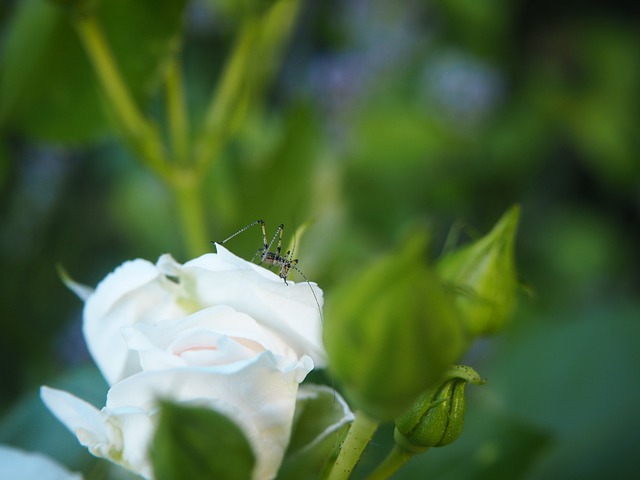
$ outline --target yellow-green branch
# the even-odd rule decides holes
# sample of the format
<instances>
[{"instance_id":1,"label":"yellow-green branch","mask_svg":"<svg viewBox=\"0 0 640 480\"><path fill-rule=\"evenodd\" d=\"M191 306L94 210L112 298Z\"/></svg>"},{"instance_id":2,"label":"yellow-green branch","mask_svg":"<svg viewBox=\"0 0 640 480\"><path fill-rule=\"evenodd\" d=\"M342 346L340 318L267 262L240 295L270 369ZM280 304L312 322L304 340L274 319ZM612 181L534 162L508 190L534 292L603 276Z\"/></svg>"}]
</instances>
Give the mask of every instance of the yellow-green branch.
<instances>
[{"instance_id":1,"label":"yellow-green branch","mask_svg":"<svg viewBox=\"0 0 640 480\"><path fill-rule=\"evenodd\" d=\"M74 16L74 24L84 47L96 73L98 79L116 116L125 136L142 161L153 171L165 179L170 178L170 171L164 157L164 149L157 130L142 114L135 103L122 77L100 26L94 14L90 13Z\"/></svg>"},{"instance_id":2,"label":"yellow-green branch","mask_svg":"<svg viewBox=\"0 0 640 480\"><path fill-rule=\"evenodd\" d=\"M378 427L378 423L360 411L355 412L355 418L349 430L336 460L328 476L328 480L344 480L348 479L360 458L366 446Z\"/></svg>"}]
</instances>

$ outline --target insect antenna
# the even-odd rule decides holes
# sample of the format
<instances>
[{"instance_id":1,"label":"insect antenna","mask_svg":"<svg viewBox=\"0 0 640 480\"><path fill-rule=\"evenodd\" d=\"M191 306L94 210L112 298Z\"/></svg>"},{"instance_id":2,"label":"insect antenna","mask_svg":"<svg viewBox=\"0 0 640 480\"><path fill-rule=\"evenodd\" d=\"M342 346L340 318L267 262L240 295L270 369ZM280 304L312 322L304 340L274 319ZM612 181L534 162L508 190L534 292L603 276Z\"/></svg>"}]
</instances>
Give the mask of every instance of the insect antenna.
<instances>
[{"instance_id":1,"label":"insect antenna","mask_svg":"<svg viewBox=\"0 0 640 480\"><path fill-rule=\"evenodd\" d=\"M287 258L290 262L293 259L297 241L297 237L296 232L294 232L292 240L291 250L287 252ZM298 270L301 274L303 273ZM289 254L290 251L290 256Z\"/></svg>"},{"instance_id":2,"label":"insect antenna","mask_svg":"<svg viewBox=\"0 0 640 480\"><path fill-rule=\"evenodd\" d=\"M297 263L297 259L293 261L296 263L292 263L290 268L291 268L297 271L303 278L308 285L311 291L318 308L318 312L319 312L322 324L324 325L324 319L322 311L322 309L320 306L319 301L308 278L306 276L296 265Z\"/></svg>"},{"instance_id":3,"label":"insect antenna","mask_svg":"<svg viewBox=\"0 0 640 480\"><path fill-rule=\"evenodd\" d=\"M220 242L211 242L214 243L218 243L222 245L236 236L257 224L262 224L264 231L264 221L261 219L259 219L242 228L224 240ZM267 246L265 242L265 247ZM265 240L266 242L266 237Z\"/></svg>"}]
</instances>

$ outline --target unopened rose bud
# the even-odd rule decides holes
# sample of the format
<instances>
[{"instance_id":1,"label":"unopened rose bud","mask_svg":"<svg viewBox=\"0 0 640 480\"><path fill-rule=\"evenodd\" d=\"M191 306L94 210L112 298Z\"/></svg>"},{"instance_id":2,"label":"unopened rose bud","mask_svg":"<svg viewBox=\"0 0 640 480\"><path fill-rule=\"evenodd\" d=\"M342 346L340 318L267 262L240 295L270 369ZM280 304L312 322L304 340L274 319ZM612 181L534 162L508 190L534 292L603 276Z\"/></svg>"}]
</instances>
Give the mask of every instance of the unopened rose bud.
<instances>
[{"instance_id":1,"label":"unopened rose bud","mask_svg":"<svg viewBox=\"0 0 640 480\"><path fill-rule=\"evenodd\" d=\"M506 212L493 229L487 235L467 246L446 255L439 261L436 267L441 279L451 285L456 297L456 303L459 308L469 333L473 336L495 333L504 327L515 305L517 285L514 256L514 244L520 208L515 206Z\"/></svg>"},{"instance_id":2,"label":"unopened rose bud","mask_svg":"<svg viewBox=\"0 0 640 480\"><path fill-rule=\"evenodd\" d=\"M406 410L421 392L434 386L451 363L459 357L465 344L462 326L454 306L437 277L425 264L426 234L415 234L397 252L381 257L368 268L363 270L352 280L345 283L331 296L325 319L325 342L330 360L330 368L345 388L347 395L356 407L377 420L391 420Z\"/></svg>"},{"instance_id":3,"label":"unopened rose bud","mask_svg":"<svg viewBox=\"0 0 640 480\"><path fill-rule=\"evenodd\" d=\"M485 383L474 370L469 367L459 365L452 368L448 373L447 378L437 390L428 392L422 395L409 411L396 420L396 428L394 434L396 445L403 450L412 454L419 453L431 447L438 447L450 444L459 437L463 429L465 409L465 387L468 382L479 384Z\"/></svg>"}]
</instances>

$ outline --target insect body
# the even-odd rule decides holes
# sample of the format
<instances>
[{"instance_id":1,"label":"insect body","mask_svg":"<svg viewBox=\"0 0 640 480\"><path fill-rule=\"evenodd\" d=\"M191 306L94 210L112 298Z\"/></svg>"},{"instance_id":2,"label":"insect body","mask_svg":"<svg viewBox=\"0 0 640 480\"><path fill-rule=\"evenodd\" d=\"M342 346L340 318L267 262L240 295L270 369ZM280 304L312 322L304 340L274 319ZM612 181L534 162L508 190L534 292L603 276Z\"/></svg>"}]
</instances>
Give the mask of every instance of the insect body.
<instances>
[{"instance_id":1,"label":"insect body","mask_svg":"<svg viewBox=\"0 0 640 480\"><path fill-rule=\"evenodd\" d=\"M287 278L292 268L299 272L308 283L308 279L297 267L298 259L293 259L293 252L287 251L285 255L281 255L282 243L284 224L280 224L271 241L267 244L267 237L265 223L262 219L255 221L241 229L220 243L223 244L246 230L258 224L261 225L263 241L263 247L259 249L254 258L259 257L261 263L267 264L271 267L280 267L279 275L288 286ZM270 250L277 237L278 239L275 252Z\"/></svg>"},{"instance_id":2,"label":"insect body","mask_svg":"<svg viewBox=\"0 0 640 480\"><path fill-rule=\"evenodd\" d=\"M260 264L266 264L271 267L279 267L279 277L283 279L286 285L288 285L287 279L292 270L297 271L304 279L309 286L318 308L322 322L324 322L320 305L317 297L308 279L301 270L297 268L298 260L293 258L293 251L287 251L283 256L281 253L284 224L280 224L274 235L268 244L265 223L263 220L259 219L244 227L220 243L223 244L241 233L254 226L261 224L263 246L257 251L252 260L253 261L256 257L260 257ZM275 251L270 251L277 237L278 239Z\"/></svg>"}]
</instances>

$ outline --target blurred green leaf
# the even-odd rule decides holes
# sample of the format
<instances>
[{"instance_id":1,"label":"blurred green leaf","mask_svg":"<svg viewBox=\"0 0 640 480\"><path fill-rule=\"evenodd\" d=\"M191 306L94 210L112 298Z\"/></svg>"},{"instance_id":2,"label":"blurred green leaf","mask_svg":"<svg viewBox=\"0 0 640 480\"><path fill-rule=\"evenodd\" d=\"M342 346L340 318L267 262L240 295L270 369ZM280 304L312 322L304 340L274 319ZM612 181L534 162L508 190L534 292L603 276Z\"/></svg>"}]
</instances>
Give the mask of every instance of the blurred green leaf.
<instances>
[{"instance_id":1,"label":"blurred green leaf","mask_svg":"<svg viewBox=\"0 0 640 480\"><path fill-rule=\"evenodd\" d=\"M131 243L147 247L148 254L154 256L163 253L170 252L178 258L184 254L181 249L180 232L176 227L174 218L175 207L168 191L157 179L146 174L134 165L133 168L124 169L121 181L114 183L107 207L114 224ZM143 255L140 253L132 253L132 255Z\"/></svg>"},{"instance_id":2,"label":"blurred green leaf","mask_svg":"<svg viewBox=\"0 0 640 480\"><path fill-rule=\"evenodd\" d=\"M318 155L319 125L308 105L300 104L292 107L283 114L268 114L262 111L253 111L244 125L229 155L220 162L216 175L211 177L206 192L214 198L210 201L229 225L228 230L237 229L260 217L265 220L268 232L281 223L285 224L285 244L297 228L308 219L312 208L311 197L315 178L314 171ZM258 232L248 234L234 239L233 252L245 252L250 256L254 254L260 241ZM224 239L227 231L217 234Z\"/></svg>"},{"instance_id":3,"label":"blurred green leaf","mask_svg":"<svg viewBox=\"0 0 640 480\"><path fill-rule=\"evenodd\" d=\"M436 4L440 14L446 18L445 24L450 30L455 40L461 43L468 49L488 56L502 53L505 46L505 38L509 33L507 29L512 15L513 4L507 0L488 0L480 2L473 0L437 0Z\"/></svg>"},{"instance_id":4,"label":"blurred green leaf","mask_svg":"<svg viewBox=\"0 0 640 480\"><path fill-rule=\"evenodd\" d=\"M210 480L215 478L242 479L250 479L255 461L255 456L248 441L238 426L226 416L211 409L202 407L178 405L165 402L161 405L159 424L150 451L155 478L159 480L181 480L186 478L194 480Z\"/></svg>"},{"instance_id":5,"label":"blurred green leaf","mask_svg":"<svg viewBox=\"0 0 640 480\"><path fill-rule=\"evenodd\" d=\"M574 106L568 113L569 128L588 164L598 176L615 183L618 187L635 188L635 180L640 174L640 163L637 158L640 142L637 131L640 114L635 106L640 99L637 86L640 81L640 39L637 29L604 24L585 25L576 35L579 47L576 60L585 71L584 87L577 91L572 85L568 86L574 97Z\"/></svg>"},{"instance_id":6,"label":"blurred green leaf","mask_svg":"<svg viewBox=\"0 0 640 480\"><path fill-rule=\"evenodd\" d=\"M96 4L103 0L48 0L52 3L69 9L69 11L75 14L80 14L95 7Z\"/></svg>"},{"instance_id":7,"label":"blurred green leaf","mask_svg":"<svg viewBox=\"0 0 640 480\"><path fill-rule=\"evenodd\" d=\"M493 392L488 401L496 402L524 421L548 432L554 441L544 457L539 457L535 472L528 479L567 478L596 479L603 478L633 478L637 470L637 446L640 439L640 418L637 414L637 400L640 396L640 382L637 375L637 367L640 363L640 351L637 347L640 336L640 305L622 303L609 299L599 299L600 305L576 306L553 311L531 310L506 330L490 367L482 367L489 380L488 388L482 389L481 395Z\"/></svg>"},{"instance_id":8,"label":"blurred green leaf","mask_svg":"<svg viewBox=\"0 0 640 480\"><path fill-rule=\"evenodd\" d=\"M387 240L401 222L424 214L426 204L439 197L459 198L463 178L451 176L451 159L469 144L459 130L449 127L433 116L424 103L397 93L398 87L394 88L377 90L350 121L346 130L350 135L346 157L349 161L339 165L344 169L344 193L346 204L354 221L370 235L382 240ZM376 195L364 195L363 192L376 192Z\"/></svg>"},{"instance_id":9,"label":"blurred green leaf","mask_svg":"<svg viewBox=\"0 0 640 480\"><path fill-rule=\"evenodd\" d=\"M548 305L567 302L579 304L614 295L620 286L626 284L633 273L629 268L634 242L633 237L629 235L628 225L616 223L612 216L606 217L584 205L559 205L544 217L544 224L534 229L529 236L531 256L543 260L540 264L528 264L528 271L540 301Z\"/></svg>"},{"instance_id":10,"label":"blurred green leaf","mask_svg":"<svg viewBox=\"0 0 640 480\"><path fill-rule=\"evenodd\" d=\"M8 149L6 143L0 141L0 191L5 190L7 182L9 178L10 168L9 170L10 162L10 158Z\"/></svg>"},{"instance_id":11,"label":"blurred green leaf","mask_svg":"<svg viewBox=\"0 0 640 480\"><path fill-rule=\"evenodd\" d=\"M76 143L91 140L110 131L102 99L92 68L64 9L59 8L44 0L27 0L18 3L14 17L9 25L2 56L0 87L0 121L34 137L51 141ZM157 3L151 0L110 0L101 3L97 11L108 41L127 84L137 100L142 103L158 87L166 62L178 44L186 0L174 0Z\"/></svg>"}]
</instances>

